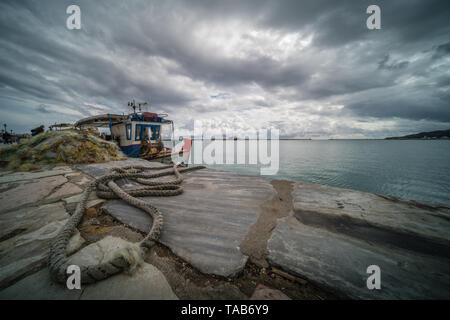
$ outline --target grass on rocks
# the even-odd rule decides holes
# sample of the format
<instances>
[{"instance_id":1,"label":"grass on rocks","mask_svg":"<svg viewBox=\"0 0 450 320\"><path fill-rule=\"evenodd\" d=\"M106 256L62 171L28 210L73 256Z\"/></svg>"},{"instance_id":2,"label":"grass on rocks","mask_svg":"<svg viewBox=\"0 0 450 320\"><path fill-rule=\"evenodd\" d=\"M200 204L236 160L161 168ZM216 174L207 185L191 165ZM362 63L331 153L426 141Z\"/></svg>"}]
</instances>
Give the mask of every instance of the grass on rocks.
<instances>
[{"instance_id":1,"label":"grass on rocks","mask_svg":"<svg viewBox=\"0 0 450 320\"><path fill-rule=\"evenodd\" d=\"M31 138L6 148L0 149L0 161L3 167L13 171L32 171L47 170L52 168L57 165L72 164L82 164L106 162L121 159L119 147L114 143L106 141L86 131L72 130L63 130L61 131L48 131L37 135Z\"/></svg>"}]
</instances>

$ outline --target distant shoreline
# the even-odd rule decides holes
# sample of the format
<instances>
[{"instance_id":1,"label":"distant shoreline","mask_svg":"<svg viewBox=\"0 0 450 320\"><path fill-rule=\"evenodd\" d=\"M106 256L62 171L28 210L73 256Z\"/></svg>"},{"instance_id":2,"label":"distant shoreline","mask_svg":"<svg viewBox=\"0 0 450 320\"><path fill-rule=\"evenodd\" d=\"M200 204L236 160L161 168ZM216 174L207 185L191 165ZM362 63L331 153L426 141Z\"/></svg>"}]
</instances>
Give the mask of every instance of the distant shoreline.
<instances>
[{"instance_id":1,"label":"distant shoreline","mask_svg":"<svg viewBox=\"0 0 450 320\"><path fill-rule=\"evenodd\" d=\"M390 140L449 140L450 138L450 129L446 130L443 130L426 132L422 132L414 134L407 135L399 137L388 137L385 139Z\"/></svg>"}]
</instances>

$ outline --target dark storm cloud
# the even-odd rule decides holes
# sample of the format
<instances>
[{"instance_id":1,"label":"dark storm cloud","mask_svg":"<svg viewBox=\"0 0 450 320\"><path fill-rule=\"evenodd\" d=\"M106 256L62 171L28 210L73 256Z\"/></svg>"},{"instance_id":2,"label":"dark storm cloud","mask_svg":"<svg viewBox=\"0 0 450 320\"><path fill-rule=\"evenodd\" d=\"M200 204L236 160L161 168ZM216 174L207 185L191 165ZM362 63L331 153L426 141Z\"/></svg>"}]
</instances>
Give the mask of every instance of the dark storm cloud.
<instances>
[{"instance_id":1,"label":"dark storm cloud","mask_svg":"<svg viewBox=\"0 0 450 320\"><path fill-rule=\"evenodd\" d=\"M82 13L82 30L66 30L66 9L73 1L1 1L0 9L0 112L18 123L18 114L8 112L13 104L24 110L29 109L44 121L49 112L61 112L61 118L74 120L97 112L125 112L128 99L149 100L156 110L169 112L180 121L180 128L188 129L195 116L225 113L230 117L252 116L259 110L273 109L287 118L276 122L289 136L295 136L295 124L288 121L319 115L324 117L320 134L336 130L346 134L351 129L331 125L331 117L370 119L405 119L409 121L427 120L449 122L449 22L450 2L433 0L363 1L296 1L199 1L77 1ZM374 3L381 7L382 30L371 31L366 28L366 7ZM327 109L328 105L343 105L341 109ZM305 101L319 107L305 108ZM96 103L107 108L96 108ZM355 134L362 130L354 127Z\"/></svg>"},{"instance_id":2,"label":"dark storm cloud","mask_svg":"<svg viewBox=\"0 0 450 320\"><path fill-rule=\"evenodd\" d=\"M368 116L382 118L398 117L399 118L416 120L420 119L429 120L433 120L445 122L450 122L450 109L448 100L445 101L436 97L428 97L422 98L418 97L418 100L409 99L406 97L396 97L387 99L383 98L374 101L372 100L368 100L348 105L348 108L351 109L361 116Z\"/></svg>"},{"instance_id":3,"label":"dark storm cloud","mask_svg":"<svg viewBox=\"0 0 450 320\"><path fill-rule=\"evenodd\" d=\"M450 42L448 43L447 43L440 45L436 48L435 52L432 58L434 59L438 59L444 57L449 54L450 54Z\"/></svg>"},{"instance_id":4,"label":"dark storm cloud","mask_svg":"<svg viewBox=\"0 0 450 320\"><path fill-rule=\"evenodd\" d=\"M388 53L378 64L378 68L381 69L390 70L394 70L403 69L407 67L409 63L408 61L390 62L390 57Z\"/></svg>"}]
</instances>

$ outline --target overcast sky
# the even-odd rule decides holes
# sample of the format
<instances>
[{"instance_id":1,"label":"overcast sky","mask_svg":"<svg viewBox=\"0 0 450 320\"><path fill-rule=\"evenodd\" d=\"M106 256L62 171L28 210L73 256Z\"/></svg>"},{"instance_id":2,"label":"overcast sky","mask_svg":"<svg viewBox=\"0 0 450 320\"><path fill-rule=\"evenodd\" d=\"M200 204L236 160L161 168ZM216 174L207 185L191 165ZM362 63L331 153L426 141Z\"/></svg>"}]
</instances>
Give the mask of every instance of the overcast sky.
<instances>
[{"instance_id":1,"label":"overcast sky","mask_svg":"<svg viewBox=\"0 0 450 320\"><path fill-rule=\"evenodd\" d=\"M277 127L283 137L340 138L373 138L450 128L450 1L417 0L287 1L228 1L62 1L2 1L0 7L0 120L16 132L26 132L39 125L73 121L94 114L127 112L126 102L131 99L150 101L151 111L168 113L182 136L188 134L195 119L222 121L242 132L253 127ZM366 9L372 3L381 7L381 30L369 30L366 26ZM68 30L66 8L73 3L81 7L81 30Z\"/></svg>"}]
</instances>

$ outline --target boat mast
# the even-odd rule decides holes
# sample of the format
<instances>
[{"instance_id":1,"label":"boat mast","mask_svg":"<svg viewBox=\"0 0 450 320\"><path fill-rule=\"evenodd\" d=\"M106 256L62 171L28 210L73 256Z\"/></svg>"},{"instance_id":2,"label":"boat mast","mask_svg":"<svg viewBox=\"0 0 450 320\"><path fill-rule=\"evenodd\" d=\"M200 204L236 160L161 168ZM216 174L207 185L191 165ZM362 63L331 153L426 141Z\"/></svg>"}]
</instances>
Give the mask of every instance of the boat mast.
<instances>
[{"instance_id":1,"label":"boat mast","mask_svg":"<svg viewBox=\"0 0 450 320\"><path fill-rule=\"evenodd\" d=\"M132 108L133 109L133 113L136 114L136 106L134 98L133 101L129 101L128 104L128 106Z\"/></svg>"},{"instance_id":2,"label":"boat mast","mask_svg":"<svg viewBox=\"0 0 450 320\"><path fill-rule=\"evenodd\" d=\"M128 106L132 108L133 109L133 113L136 114L136 107L140 108L139 109L139 112L142 112L142 106L148 105L148 103L146 102L138 102L136 106L136 103L134 99L133 100L128 102Z\"/></svg>"}]
</instances>

